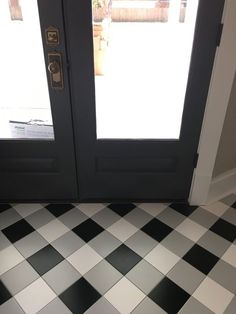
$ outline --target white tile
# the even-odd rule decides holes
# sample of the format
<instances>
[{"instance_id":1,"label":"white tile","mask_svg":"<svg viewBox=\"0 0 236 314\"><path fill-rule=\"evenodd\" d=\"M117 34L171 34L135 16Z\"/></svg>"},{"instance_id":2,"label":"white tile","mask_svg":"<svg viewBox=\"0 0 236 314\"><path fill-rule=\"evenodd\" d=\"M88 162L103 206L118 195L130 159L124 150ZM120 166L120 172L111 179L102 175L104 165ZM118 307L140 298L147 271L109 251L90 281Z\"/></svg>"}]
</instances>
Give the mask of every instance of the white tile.
<instances>
[{"instance_id":1,"label":"white tile","mask_svg":"<svg viewBox=\"0 0 236 314\"><path fill-rule=\"evenodd\" d=\"M176 227L176 231L177 231L188 238L195 242L197 242L207 230L207 229L189 219L190 218L186 218L181 224Z\"/></svg>"},{"instance_id":2,"label":"white tile","mask_svg":"<svg viewBox=\"0 0 236 314\"><path fill-rule=\"evenodd\" d=\"M120 313L124 314L128 314L145 298L145 294L134 285L126 278L124 277L105 294L104 296Z\"/></svg>"},{"instance_id":3,"label":"white tile","mask_svg":"<svg viewBox=\"0 0 236 314\"><path fill-rule=\"evenodd\" d=\"M98 212L104 208L105 208L105 205L100 203L95 203L95 204L93 203L89 204L91 203L88 203L84 204L80 204L76 206L85 214L89 217L91 217Z\"/></svg>"},{"instance_id":4,"label":"white tile","mask_svg":"<svg viewBox=\"0 0 236 314\"><path fill-rule=\"evenodd\" d=\"M83 275L89 271L91 269L98 263L102 260L102 257L98 254L90 247L87 245L86 245L81 248L68 257L67 259L72 265L74 267L79 271L81 275Z\"/></svg>"},{"instance_id":5,"label":"white tile","mask_svg":"<svg viewBox=\"0 0 236 314\"><path fill-rule=\"evenodd\" d=\"M160 244L159 244L145 257L145 261L146 260L161 272L164 274L167 274L172 268L180 259L181 258L170 251Z\"/></svg>"},{"instance_id":6,"label":"white tile","mask_svg":"<svg viewBox=\"0 0 236 314\"><path fill-rule=\"evenodd\" d=\"M37 230L49 243L55 240L60 237L64 234L69 231L69 228L67 227L62 223L58 220L56 219L43 226Z\"/></svg>"},{"instance_id":7,"label":"white tile","mask_svg":"<svg viewBox=\"0 0 236 314\"><path fill-rule=\"evenodd\" d=\"M24 260L24 258L18 251L13 245L10 246L0 251L0 276L4 273L12 268Z\"/></svg>"},{"instance_id":8,"label":"white tile","mask_svg":"<svg viewBox=\"0 0 236 314\"><path fill-rule=\"evenodd\" d=\"M236 267L236 245L234 244L232 244L224 254L222 257L223 260L235 267Z\"/></svg>"},{"instance_id":9,"label":"white tile","mask_svg":"<svg viewBox=\"0 0 236 314\"><path fill-rule=\"evenodd\" d=\"M206 306L215 313L218 314L222 314L231 301L234 295L223 287L211 279L207 277L199 286L196 290L193 295L196 299Z\"/></svg>"},{"instance_id":10,"label":"white tile","mask_svg":"<svg viewBox=\"0 0 236 314\"><path fill-rule=\"evenodd\" d=\"M138 205L138 207L144 210L148 213L155 217L156 216L160 213L166 208L168 207L168 204L158 203L142 203Z\"/></svg>"},{"instance_id":11,"label":"white tile","mask_svg":"<svg viewBox=\"0 0 236 314\"><path fill-rule=\"evenodd\" d=\"M108 228L107 231L108 231L117 238L121 241L123 242L125 241L135 233L137 232L138 228L137 228L125 220L126 219L121 218L121 219Z\"/></svg>"},{"instance_id":12,"label":"white tile","mask_svg":"<svg viewBox=\"0 0 236 314\"><path fill-rule=\"evenodd\" d=\"M37 211L38 210L43 208L44 207L40 204L30 204L26 203L28 204L17 204L13 206L18 213L23 217L25 217Z\"/></svg>"},{"instance_id":13,"label":"white tile","mask_svg":"<svg viewBox=\"0 0 236 314\"><path fill-rule=\"evenodd\" d=\"M23 309L27 314L35 314L50 302L56 297L56 295L40 277L39 279L34 282L16 295L15 297L17 301Z\"/></svg>"},{"instance_id":14,"label":"white tile","mask_svg":"<svg viewBox=\"0 0 236 314\"><path fill-rule=\"evenodd\" d=\"M220 202L216 202L209 205L204 206L200 206L203 208L207 210L220 217L222 216L225 211L229 208L229 206L219 201Z\"/></svg>"}]
</instances>

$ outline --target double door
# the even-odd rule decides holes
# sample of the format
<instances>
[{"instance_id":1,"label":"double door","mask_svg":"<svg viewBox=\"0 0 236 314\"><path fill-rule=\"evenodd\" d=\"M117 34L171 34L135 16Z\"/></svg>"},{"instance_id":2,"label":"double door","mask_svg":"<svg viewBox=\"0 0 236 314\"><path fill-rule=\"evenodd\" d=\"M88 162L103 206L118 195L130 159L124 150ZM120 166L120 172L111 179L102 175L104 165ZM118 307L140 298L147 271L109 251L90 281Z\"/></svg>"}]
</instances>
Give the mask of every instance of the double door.
<instances>
[{"instance_id":1,"label":"double door","mask_svg":"<svg viewBox=\"0 0 236 314\"><path fill-rule=\"evenodd\" d=\"M202 122L217 44L217 38L224 4L224 0L148 1L141 3L129 1L125 4L121 0L103 1L36 0L12 0L0 2L0 18L2 50L1 64L2 88L0 107L0 201L88 201L167 200L186 201L190 190Z\"/></svg>"}]
</instances>

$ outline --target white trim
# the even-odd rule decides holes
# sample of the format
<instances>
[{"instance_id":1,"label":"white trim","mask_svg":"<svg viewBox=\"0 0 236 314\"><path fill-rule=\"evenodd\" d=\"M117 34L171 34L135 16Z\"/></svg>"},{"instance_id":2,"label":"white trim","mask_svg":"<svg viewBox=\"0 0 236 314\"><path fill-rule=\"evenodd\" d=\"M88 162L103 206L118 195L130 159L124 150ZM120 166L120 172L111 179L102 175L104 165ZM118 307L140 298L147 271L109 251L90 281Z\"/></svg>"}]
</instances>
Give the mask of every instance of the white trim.
<instances>
[{"instance_id":1,"label":"white trim","mask_svg":"<svg viewBox=\"0 0 236 314\"><path fill-rule=\"evenodd\" d=\"M209 91L200 139L198 151L199 157L197 167L194 172L189 199L189 203L193 205L201 205L206 203L208 198L208 194L211 186L212 176L219 144L229 100L236 69L236 39L235 35L236 23L236 0L226 0L224 13L223 17L224 21L224 25L220 47L217 50L216 55Z\"/></svg>"},{"instance_id":2,"label":"white trim","mask_svg":"<svg viewBox=\"0 0 236 314\"><path fill-rule=\"evenodd\" d=\"M213 179L211 184L209 193L208 195L207 204L217 201L226 196L236 191L236 168L235 168L220 175Z\"/></svg>"}]
</instances>

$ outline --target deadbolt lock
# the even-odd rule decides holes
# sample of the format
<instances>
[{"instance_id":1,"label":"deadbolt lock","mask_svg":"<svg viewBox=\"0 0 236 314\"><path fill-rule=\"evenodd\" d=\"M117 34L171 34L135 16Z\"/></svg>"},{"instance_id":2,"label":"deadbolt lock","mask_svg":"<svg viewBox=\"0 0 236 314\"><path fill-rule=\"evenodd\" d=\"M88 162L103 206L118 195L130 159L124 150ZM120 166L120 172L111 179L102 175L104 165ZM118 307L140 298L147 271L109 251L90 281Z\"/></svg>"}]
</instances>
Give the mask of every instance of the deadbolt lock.
<instances>
[{"instance_id":1,"label":"deadbolt lock","mask_svg":"<svg viewBox=\"0 0 236 314\"><path fill-rule=\"evenodd\" d=\"M63 78L62 59L61 54L57 52L52 52L48 53L48 70L50 74L51 86L52 89L63 89L64 87Z\"/></svg>"}]
</instances>

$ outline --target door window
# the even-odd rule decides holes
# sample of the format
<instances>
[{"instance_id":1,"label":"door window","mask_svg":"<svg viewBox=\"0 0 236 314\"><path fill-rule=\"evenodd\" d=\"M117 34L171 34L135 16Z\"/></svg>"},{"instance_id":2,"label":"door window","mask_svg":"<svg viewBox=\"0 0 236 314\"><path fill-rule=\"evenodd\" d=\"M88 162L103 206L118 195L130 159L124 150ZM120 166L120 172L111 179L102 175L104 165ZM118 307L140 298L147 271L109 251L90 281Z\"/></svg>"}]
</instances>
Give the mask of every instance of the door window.
<instances>
[{"instance_id":1,"label":"door window","mask_svg":"<svg viewBox=\"0 0 236 314\"><path fill-rule=\"evenodd\" d=\"M198 0L93 0L93 27L94 59L96 94L96 113L97 139L179 139L189 70L198 4Z\"/></svg>"},{"instance_id":2,"label":"door window","mask_svg":"<svg viewBox=\"0 0 236 314\"><path fill-rule=\"evenodd\" d=\"M0 0L0 38L1 46L0 55L1 83L0 106L0 139L54 139L54 134L47 80L43 50L39 18L37 0Z\"/></svg>"}]
</instances>

